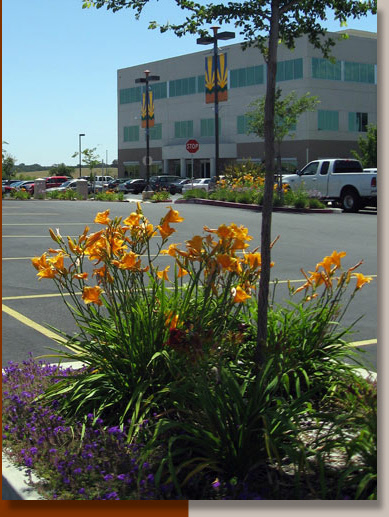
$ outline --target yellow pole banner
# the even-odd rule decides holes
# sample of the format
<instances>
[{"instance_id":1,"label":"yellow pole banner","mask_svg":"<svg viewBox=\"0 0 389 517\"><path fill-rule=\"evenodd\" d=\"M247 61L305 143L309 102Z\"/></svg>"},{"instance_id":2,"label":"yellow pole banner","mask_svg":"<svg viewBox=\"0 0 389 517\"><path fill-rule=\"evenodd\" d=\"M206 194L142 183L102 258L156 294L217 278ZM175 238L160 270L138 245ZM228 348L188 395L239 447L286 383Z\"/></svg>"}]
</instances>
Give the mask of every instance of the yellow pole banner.
<instances>
[{"instance_id":1,"label":"yellow pole banner","mask_svg":"<svg viewBox=\"0 0 389 517\"><path fill-rule=\"evenodd\" d=\"M217 98L218 102L227 101L228 99L228 79L227 58L227 54L219 54L217 57ZM214 59L213 56L207 56L205 59L205 85L206 103L213 103L215 100L214 96L215 84Z\"/></svg>"},{"instance_id":2,"label":"yellow pole banner","mask_svg":"<svg viewBox=\"0 0 389 517\"><path fill-rule=\"evenodd\" d=\"M154 107L154 102L153 95L152 91L149 91L148 106L148 115L146 112L146 93L142 94L141 117L141 127L143 128L147 128L146 119L148 116L148 124L149 128L154 126L155 122L154 115L155 108Z\"/></svg>"}]
</instances>

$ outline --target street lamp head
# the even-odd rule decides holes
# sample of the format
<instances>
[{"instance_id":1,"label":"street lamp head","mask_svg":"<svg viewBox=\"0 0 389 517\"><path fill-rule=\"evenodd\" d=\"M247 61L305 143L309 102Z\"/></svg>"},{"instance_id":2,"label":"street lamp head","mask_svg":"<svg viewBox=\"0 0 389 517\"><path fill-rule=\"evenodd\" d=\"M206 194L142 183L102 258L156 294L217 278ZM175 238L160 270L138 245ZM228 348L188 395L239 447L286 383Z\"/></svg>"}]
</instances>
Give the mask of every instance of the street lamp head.
<instances>
[{"instance_id":1,"label":"street lamp head","mask_svg":"<svg viewBox=\"0 0 389 517\"><path fill-rule=\"evenodd\" d=\"M85 136L85 134L79 134L80 138L82 136Z\"/></svg>"}]
</instances>

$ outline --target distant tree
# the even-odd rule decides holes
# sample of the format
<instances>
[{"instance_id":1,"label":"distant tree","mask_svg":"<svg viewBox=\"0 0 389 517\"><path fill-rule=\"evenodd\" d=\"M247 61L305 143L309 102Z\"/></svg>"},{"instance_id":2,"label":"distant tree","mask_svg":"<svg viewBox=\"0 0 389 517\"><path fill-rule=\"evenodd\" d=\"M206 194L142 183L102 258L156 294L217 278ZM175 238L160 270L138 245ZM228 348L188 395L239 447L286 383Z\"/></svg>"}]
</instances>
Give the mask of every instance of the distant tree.
<instances>
[{"instance_id":1,"label":"distant tree","mask_svg":"<svg viewBox=\"0 0 389 517\"><path fill-rule=\"evenodd\" d=\"M118 166L118 160L116 159L112 161L111 166L113 168L117 168Z\"/></svg>"},{"instance_id":2,"label":"distant tree","mask_svg":"<svg viewBox=\"0 0 389 517\"><path fill-rule=\"evenodd\" d=\"M54 175L71 176L71 174L75 167L67 166L63 163L60 164L52 166L49 170L50 175Z\"/></svg>"},{"instance_id":3,"label":"distant tree","mask_svg":"<svg viewBox=\"0 0 389 517\"><path fill-rule=\"evenodd\" d=\"M274 138L276 146L275 152L277 161L277 168L279 176L280 188L282 183L281 150L281 145L285 137L289 135L293 137L296 124L301 114L308 111L313 111L319 102L318 96L313 96L308 92L298 99L297 93L293 91L281 99L282 89L277 87L275 96L274 117ZM264 96L250 103L249 108L253 108L246 113L248 120L248 132L256 134L260 138L264 138L265 132L265 109L266 97Z\"/></svg>"},{"instance_id":4,"label":"distant tree","mask_svg":"<svg viewBox=\"0 0 389 517\"><path fill-rule=\"evenodd\" d=\"M82 156L82 162L86 164L90 171L90 177L93 182L94 177L93 170L95 167L101 163L96 152L96 147L94 148L87 148L85 149L81 152ZM78 157L80 152L76 151L72 156L72 158Z\"/></svg>"},{"instance_id":5,"label":"distant tree","mask_svg":"<svg viewBox=\"0 0 389 517\"><path fill-rule=\"evenodd\" d=\"M6 179L10 179L14 173L15 171L15 165L16 159L11 155L4 149L4 145L8 145L8 142L2 141L2 178Z\"/></svg>"},{"instance_id":6,"label":"distant tree","mask_svg":"<svg viewBox=\"0 0 389 517\"><path fill-rule=\"evenodd\" d=\"M367 131L366 136L360 136L358 139L359 152L352 150L351 152L353 156L359 160L362 164L364 168L372 168L377 167L377 126L370 123L367 127Z\"/></svg>"}]
</instances>

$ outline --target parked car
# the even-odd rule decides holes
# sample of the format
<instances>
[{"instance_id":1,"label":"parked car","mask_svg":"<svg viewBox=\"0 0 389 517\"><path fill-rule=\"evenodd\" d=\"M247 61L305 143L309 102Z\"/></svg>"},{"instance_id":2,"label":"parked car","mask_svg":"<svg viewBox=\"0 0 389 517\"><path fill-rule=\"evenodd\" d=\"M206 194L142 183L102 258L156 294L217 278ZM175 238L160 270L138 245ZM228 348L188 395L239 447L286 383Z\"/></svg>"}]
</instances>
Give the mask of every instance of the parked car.
<instances>
[{"instance_id":1,"label":"parked car","mask_svg":"<svg viewBox=\"0 0 389 517\"><path fill-rule=\"evenodd\" d=\"M170 175L162 175L158 176L151 176L150 178L149 185L152 190L155 191L165 190L169 190L170 185L175 182L182 180L182 177L178 176Z\"/></svg>"},{"instance_id":2,"label":"parked car","mask_svg":"<svg viewBox=\"0 0 389 517\"><path fill-rule=\"evenodd\" d=\"M70 177L66 176L51 176L45 178L46 184L46 190L52 188L54 188L61 185L65 182L71 179ZM35 184L34 181L31 181L27 189L26 187L26 189L32 196L34 193L34 188Z\"/></svg>"},{"instance_id":3,"label":"parked car","mask_svg":"<svg viewBox=\"0 0 389 517\"><path fill-rule=\"evenodd\" d=\"M103 190L107 189L109 182L113 181L115 179L111 176L95 176L93 181L92 184L95 190Z\"/></svg>"},{"instance_id":4,"label":"parked car","mask_svg":"<svg viewBox=\"0 0 389 517\"><path fill-rule=\"evenodd\" d=\"M31 186L35 185L33 180L25 180L18 184L17 185L15 188L17 190L24 190L30 193L32 193L31 190Z\"/></svg>"},{"instance_id":5,"label":"parked car","mask_svg":"<svg viewBox=\"0 0 389 517\"><path fill-rule=\"evenodd\" d=\"M4 193L9 193L15 190L17 186L23 183L23 181L21 180L9 180L5 182L3 182L3 187L2 189Z\"/></svg>"},{"instance_id":6,"label":"parked car","mask_svg":"<svg viewBox=\"0 0 389 517\"><path fill-rule=\"evenodd\" d=\"M118 186L128 181L128 178L116 178L109 182L108 181L107 188L109 190L118 191Z\"/></svg>"},{"instance_id":7,"label":"parked car","mask_svg":"<svg viewBox=\"0 0 389 517\"><path fill-rule=\"evenodd\" d=\"M193 189L202 189L206 191L210 190L209 189L209 185L211 181L211 178L197 178L182 186L182 193L186 192Z\"/></svg>"},{"instance_id":8,"label":"parked car","mask_svg":"<svg viewBox=\"0 0 389 517\"><path fill-rule=\"evenodd\" d=\"M66 181L59 186L54 187L46 189L46 192L63 191L64 191L70 188L71 189L76 190L77 188L77 184L78 180L76 179L71 179L67 181Z\"/></svg>"},{"instance_id":9,"label":"parked car","mask_svg":"<svg viewBox=\"0 0 389 517\"><path fill-rule=\"evenodd\" d=\"M146 185L146 180L142 178L139 178L135 179L130 179L128 180L124 183L119 185L118 190L120 192L139 194L145 189Z\"/></svg>"},{"instance_id":10,"label":"parked car","mask_svg":"<svg viewBox=\"0 0 389 517\"><path fill-rule=\"evenodd\" d=\"M169 187L169 191L171 194L182 193L182 189L183 185L184 185L191 181L191 179L189 178L183 178L178 181L175 181L171 183Z\"/></svg>"}]
</instances>

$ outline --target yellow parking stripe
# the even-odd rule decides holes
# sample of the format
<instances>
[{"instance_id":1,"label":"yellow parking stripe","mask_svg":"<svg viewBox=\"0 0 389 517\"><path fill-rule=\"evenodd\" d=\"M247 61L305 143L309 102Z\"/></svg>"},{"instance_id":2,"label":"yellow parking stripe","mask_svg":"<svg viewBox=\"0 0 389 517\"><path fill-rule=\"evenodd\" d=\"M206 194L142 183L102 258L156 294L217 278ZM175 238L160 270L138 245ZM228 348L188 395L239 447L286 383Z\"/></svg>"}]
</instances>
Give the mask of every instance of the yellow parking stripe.
<instances>
[{"instance_id":1,"label":"yellow parking stripe","mask_svg":"<svg viewBox=\"0 0 389 517\"><path fill-rule=\"evenodd\" d=\"M51 339L55 340L55 341L64 343L67 341L57 334L37 323L18 312L3 304L2 305L2 311L29 327Z\"/></svg>"},{"instance_id":2,"label":"yellow parking stripe","mask_svg":"<svg viewBox=\"0 0 389 517\"><path fill-rule=\"evenodd\" d=\"M348 344L351 346L356 347L372 345L377 344L377 339L371 339L369 340L356 341Z\"/></svg>"}]
</instances>

